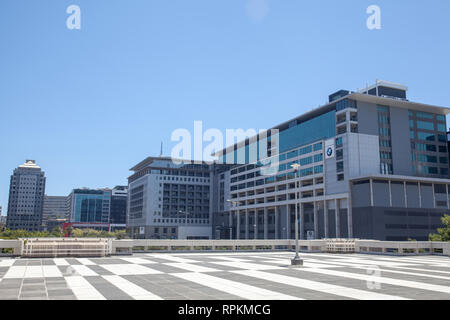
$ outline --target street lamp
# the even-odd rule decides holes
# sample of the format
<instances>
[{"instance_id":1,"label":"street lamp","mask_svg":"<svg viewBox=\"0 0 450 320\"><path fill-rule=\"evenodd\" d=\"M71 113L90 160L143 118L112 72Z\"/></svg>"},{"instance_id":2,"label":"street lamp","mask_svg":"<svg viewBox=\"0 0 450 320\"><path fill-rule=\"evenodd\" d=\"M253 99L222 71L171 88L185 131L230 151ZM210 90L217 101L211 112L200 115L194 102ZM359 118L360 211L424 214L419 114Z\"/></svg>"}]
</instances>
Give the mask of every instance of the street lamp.
<instances>
[{"instance_id":1,"label":"street lamp","mask_svg":"<svg viewBox=\"0 0 450 320\"><path fill-rule=\"evenodd\" d=\"M257 232L257 225L255 224L253 225L254 229L254 238L257 239L258 239Z\"/></svg>"},{"instance_id":2,"label":"street lamp","mask_svg":"<svg viewBox=\"0 0 450 320\"><path fill-rule=\"evenodd\" d=\"M300 165L297 163L295 163L290 166L295 169L295 223L295 233L296 249L296 253L294 259L291 260L291 265L295 266L299 266L303 265L303 261L299 256L299 238L298 231L299 233L298 220L298 204L297 187L298 173Z\"/></svg>"}]
</instances>

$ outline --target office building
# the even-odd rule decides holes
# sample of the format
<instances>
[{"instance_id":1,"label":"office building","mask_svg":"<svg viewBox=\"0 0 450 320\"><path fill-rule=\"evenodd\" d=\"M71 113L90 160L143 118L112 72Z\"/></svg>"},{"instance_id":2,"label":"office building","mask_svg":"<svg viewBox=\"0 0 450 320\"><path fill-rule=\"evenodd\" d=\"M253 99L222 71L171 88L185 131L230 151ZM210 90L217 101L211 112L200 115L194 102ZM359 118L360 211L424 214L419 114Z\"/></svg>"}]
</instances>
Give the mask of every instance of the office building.
<instances>
[{"instance_id":1,"label":"office building","mask_svg":"<svg viewBox=\"0 0 450 320\"><path fill-rule=\"evenodd\" d=\"M68 213L69 221L74 228L82 228L105 229L109 228L111 193L111 189L90 189L85 188L81 189L74 189L68 197Z\"/></svg>"},{"instance_id":2,"label":"office building","mask_svg":"<svg viewBox=\"0 0 450 320\"><path fill-rule=\"evenodd\" d=\"M15 230L20 229L31 231L37 231L41 230L42 221L43 205L46 178L44 173L34 160L26 160L26 162L15 169L11 177L7 218L7 228Z\"/></svg>"},{"instance_id":3,"label":"office building","mask_svg":"<svg viewBox=\"0 0 450 320\"><path fill-rule=\"evenodd\" d=\"M122 227L125 228L126 224L127 201L128 197L128 186L115 186L111 191L110 217L110 223L116 228Z\"/></svg>"},{"instance_id":4,"label":"office building","mask_svg":"<svg viewBox=\"0 0 450 320\"><path fill-rule=\"evenodd\" d=\"M329 103L273 128L278 130L278 135L271 140L273 144L267 152L271 158L249 162L250 140L217 153L220 163L235 163L234 167L219 180L223 183L226 200L223 204L223 209L215 213L218 217L213 228L222 237L220 230L231 229L233 239L265 239L294 238L296 202L299 216L300 239L330 238L357 238L387 240L424 240L440 226L442 214L449 213L450 203L449 157L446 133L446 115L450 112L448 108L413 102L406 99L407 87L386 81L377 81L375 85L354 92L343 90L329 96ZM278 169L274 175L263 175L260 170L275 164ZM271 154L274 144L278 144L279 154ZM300 165L297 172L291 165ZM238 153L243 152L245 156L239 158Z\"/></svg>"},{"instance_id":5,"label":"office building","mask_svg":"<svg viewBox=\"0 0 450 320\"><path fill-rule=\"evenodd\" d=\"M44 204L42 224L43 230L52 231L55 227L64 225L62 224L68 221L68 214L67 216L68 211L67 204L68 198L65 196L52 196L44 195Z\"/></svg>"},{"instance_id":6,"label":"office building","mask_svg":"<svg viewBox=\"0 0 450 320\"><path fill-rule=\"evenodd\" d=\"M128 218L127 227L132 237L137 238L160 239L210 239L212 235L212 207L210 203L212 190L211 181L213 174L211 166L205 163L201 164L188 163L180 164L175 164L171 158L157 157L149 157L130 169L135 173L128 178L129 184Z\"/></svg>"}]
</instances>

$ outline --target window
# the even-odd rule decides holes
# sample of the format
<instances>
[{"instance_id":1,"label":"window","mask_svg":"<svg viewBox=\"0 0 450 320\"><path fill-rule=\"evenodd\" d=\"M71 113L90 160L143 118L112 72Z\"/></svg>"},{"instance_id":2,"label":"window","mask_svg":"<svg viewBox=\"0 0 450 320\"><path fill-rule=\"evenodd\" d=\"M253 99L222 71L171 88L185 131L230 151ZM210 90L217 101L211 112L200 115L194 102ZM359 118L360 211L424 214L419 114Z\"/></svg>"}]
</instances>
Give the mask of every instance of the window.
<instances>
[{"instance_id":1,"label":"window","mask_svg":"<svg viewBox=\"0 0 450 320\"><path fill-rule=\"evenodd\" d=\"M300 159L300 165L303 166L310 164L313 162L313 158L312 157L308 157L306 158Z\"/></svg>"},{"instance_id":2,"label":"window","mask_svg":"<svg viewBox=\"0 0 450 320\"><path fill-rule=\"evenodd\" d=\"M417 132L418 138L420 140L435 141L435 135L431 133L421 132L419 132L421 131Z\"/></svg>"},{"instance_id":3,"label":"window","mask_svg":"<svg viewBox=\"0 0 450 320\"><path fill-rule=\"evenodd\" d=\"M318 154L314 156L314 162L319 162L323 161L323 154L321 153L322 154ZM342 151L341 149L340 151Z\"/></svg>"},{"instance_id":4,"label":"window","mask_svg":"<svg viewBox=\"0 0 450 320\"><path fill-rule=\"evenodd\" d=\"M318 143L314 145L314 151L317 151L322 150L323 146L322 147L322 143Z\"/></svg>"},{"instance_id":5,"label":"window","mask_svg":"<svg viewBox=\"0 0 450 320\"><path fill-rule=\"evenodd\" d=\"M446 132L446 125L444 124L438 123L437 126L437 130L441 132Z\"/></svg>"},{"instance_id":6,"label":"window","mask_svg":"<svg viewBox=\"0 0 450 320\"><path fill-rule=\"evenodd\" d=\"M342 138L337 138L336 141L336 147L341 147L343 144Z\"/></svg>"},{"instance_id":7,"label":"window","mask_svg":"<svg viewBox=\"0 0 450 320\"><path fill-rule=\"evenodd\" d=\"M439 152L444 153L448 152L447 151L447 147L445 146L439 146Z\"/></svg>"},{"instance_id":8,"label":"window","mask_svg":"<svg viewBox=\"0 0 450 320\"><path fill-rule=\"evenodd\" d=\"M439 121L446 121L446 119L444 115L436 115L436 119Z\"/></svg>"},{"instance_id":9,"label":"window","mask_svg":"<svg viewBox=\"0 0 450 320\"><path fill-rule=\"evenodd\" d=\"M301 154L299 155L302 155L312 152L312 147L311 145L300 149L299 153Z\"/></svg>"},{"instance_id":10,"label":"window","mask_svg":"<svg viewBox=\"0 0 450 320\"><path fill-rule=\"evenodd\" d=\"M417 111L416 113L416 117L419 118L421 118L433 120L433 114L429 113L428 113Z\"/></svg>"},{"instance_id":11,"label":"window","mask_svg":"<svg viewBox=\"0 0 450 320\"><path fill-rule=\"evenodd\" d=\"M341 160L341 162L337 162L336 164L336 168L337 172L342 172L344 169L344 164Z\"/></svg>"},{"instance_id":12,"label":"window","mask_svg":"<svg viewBox=\"0 0 450 320\"><path fill-rule=\"evenodd\" d=\"M318 166L314 167L314 173L317 174L322 173L323 171L323 165Z\"/></svg>"},{"instance_id":13,"label":"window","mask_svg":"<svg viewBox=\"0 0 450 320\"><path fill-rule=\"evenodd\" d=\"M341 174L337 175L337 181L343 181L344 179L344 174Z\"/></svg>"},{"instance_id":14,"label":"window","mask_svg":"<svg viewBox=\"0 0 450 320\"><path fill-rule=\"evenodd\" d=\"M417 128L421 129L430 130L434 130L434 124L433 122L423 121L418 120L417 123ZM445 131L445 128L444 130L441 131Z\"/></svg>"}]
</instances>

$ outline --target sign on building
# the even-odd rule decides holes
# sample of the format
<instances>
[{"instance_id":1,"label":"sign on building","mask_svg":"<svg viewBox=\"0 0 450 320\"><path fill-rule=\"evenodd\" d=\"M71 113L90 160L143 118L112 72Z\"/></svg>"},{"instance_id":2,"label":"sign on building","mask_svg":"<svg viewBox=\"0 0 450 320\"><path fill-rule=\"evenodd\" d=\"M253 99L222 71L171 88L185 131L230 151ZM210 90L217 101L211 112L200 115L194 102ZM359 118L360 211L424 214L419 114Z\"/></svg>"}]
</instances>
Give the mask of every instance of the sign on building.
<instances>
[{"instance_id":1,"label":"sign on building","mask_svg":"<svg viewBox=\"0 0 450 320\"><path fill-rule=\"evenodd\" d=\"M330 159L335 157L335 141L334 139L330 139L325 141L325 159Z\"/></svg>"}]
</instances>

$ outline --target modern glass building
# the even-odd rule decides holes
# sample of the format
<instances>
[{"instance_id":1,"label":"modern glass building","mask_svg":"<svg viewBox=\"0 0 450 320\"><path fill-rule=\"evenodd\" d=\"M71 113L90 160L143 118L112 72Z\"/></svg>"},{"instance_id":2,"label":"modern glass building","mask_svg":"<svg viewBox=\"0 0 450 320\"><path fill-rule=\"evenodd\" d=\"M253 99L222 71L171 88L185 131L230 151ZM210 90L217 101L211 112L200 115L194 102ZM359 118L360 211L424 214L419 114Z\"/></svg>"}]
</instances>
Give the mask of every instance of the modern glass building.
<instances>
[{"instance_id":1,"label":"modern glass building","mask_svg":"<svg viewBox=\"0 0 450 320\"><path fill-rule=\"evenodd\" d=\"M87 189L74 189L68 198L70 223L101 223L108 224L110 215L111 189L105 189L95 190Z\"/></svg>"},{"instance_id":2,"label":"modern glass building","mask_svg":"<svg viewBox=\"0 0 450 320\"><path fill-rule=\"evenodd\" d=\"M450 204L449 156L446 134L446 116L450 109L409 101L406 97L407 87L387 81L377 81L375 85L354 92L341 90L329 96L329 103L314 110L271 129L272 135L251 137L242 143L230 147L216 154L220 163L231 163L235 166L222 177L221 186L212 187L228 201L215 203L215 224L212 229L230 230L232 239L265 239L294 238L296 204L299 212L300 239L308 239L336 237L388 240L424 240L441 225L441 215L449 212ZM227 234L216 232L216 236L229 238ZM260 157L261 148L265 148L266 157ZM268 167L277 168L272 174ZM292 167L299 164L298 172Z\"/></svg>"},{"instance_id":3,"label":"modern glass building","mask_svg":"<svg viewBox=\"0 0 450 320\"><path fill-rule=\"evenodd\" d=\"M374 85L358 91L341 90L331 95L327 104L283 123L255 136L250 137L215 154L218 160L213 164L204 164L195 168L174 165L170 158L148 158L133 168L134 173L129 179L128 225L141 237L161 237L185 239L190 236L230 239L295 239L295 223L299 224L299 239L342 238L353 238L387 240L426 240L441 224L440 218L450 210L449 150L448 146L446 116L450 112L448 108L408 101L406 86L386 81L377 81ZM193 225L203 228L196 234ZM295 222L296 207L300 218ZM194 219L188 220L187 212Z\"/></svg>"}]
</instances>

